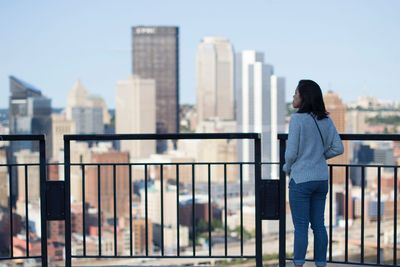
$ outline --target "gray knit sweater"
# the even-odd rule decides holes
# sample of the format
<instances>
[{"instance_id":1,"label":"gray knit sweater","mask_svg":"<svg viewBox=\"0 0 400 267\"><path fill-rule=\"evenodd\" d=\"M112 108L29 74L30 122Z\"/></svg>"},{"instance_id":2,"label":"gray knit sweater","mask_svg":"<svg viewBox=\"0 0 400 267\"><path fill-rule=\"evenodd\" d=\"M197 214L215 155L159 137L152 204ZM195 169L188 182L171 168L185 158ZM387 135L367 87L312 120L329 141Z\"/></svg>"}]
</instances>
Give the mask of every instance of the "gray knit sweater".
<instances>
[{"instance_id":1,"label":"gray knit sweater","mask_svg":"<svg viewBox=\"0 0 400 267\"><path fill-rule=\"evenodd\" d=\"M329 175L326 160L343 153L343 145L334 124L330 118L320 120L316 120L321 131L324 142L324 147L313 117L308 113L296 113L292 115L289 126L289 132L285 156L285 163L282 169L297 183L301 183L311 181L327 180Z\"/></svg>"}]
</instances>

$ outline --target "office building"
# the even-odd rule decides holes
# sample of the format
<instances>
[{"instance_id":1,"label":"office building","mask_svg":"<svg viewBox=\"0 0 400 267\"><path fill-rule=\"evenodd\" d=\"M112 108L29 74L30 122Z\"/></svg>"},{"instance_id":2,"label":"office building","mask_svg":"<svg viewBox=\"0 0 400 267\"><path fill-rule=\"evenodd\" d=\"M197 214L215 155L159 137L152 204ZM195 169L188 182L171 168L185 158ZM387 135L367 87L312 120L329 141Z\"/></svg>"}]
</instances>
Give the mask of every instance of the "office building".
<instances>
[{"instance_id":1,"label":"office building","mask_svg":"<svg viewBox=\"0 0 400 267\"><path fill-rule=\"evenodd\" d=\"M200 122L204 120L218 118L222 120L234 120L234 53L232 45L227 39L219 37L205 37L198 46L196 63L197 67L197 108L198 118Z\"/></svg>"},{"instance_id":2,"label":"office building","mask_svg":"<svg viewBox=\"0 0 400 267\"><path fill-rule=\"evenodd\" d=\"M127 80L119 81L117 85L115 118L116 124L116 133L121 134L156 133L156 108L155 87L155 83L153 79L142 79L134 75ZM143 158L148 157L156 152L156 144L154 140L139 141L125 140L120 140L120 151L128 151L131 159Z\"/></svg>"},{"instance_id":3,"label":"office building","mask_svg":"<svg viewBox=\"0 0 400 267\"><path fill-rule=\"evenodd\" d=\"M285 96L284 79L273 75L273 66L264 63L264 54L256 51L248 50L237 54L235 74L236 79L237 111L237 126L239 132L252 132L261 133L261 138L262 150L261 158L263 162L270 162L278 159L278 151L276 134L284 129L284 118ZM238 142L238 153L239 161L248 162L254 161L254 141L242 140ZM263 165L263 178L267 179L272 178L277 178L278 172L274 166ZM253 181L253 167L248 166L243 166L244 181Z\"/></svg>"},{"instance_id":4,"label":"office building","mask_svg":"<svg viewBox=\"0 0 400 267\"><path fill-rule=\"evenodd\" d=\"M156 84L156 132L161 134L164 133L175 133L179 132L179 31L178 27L154 26L137 26L132 28L132 34L133 42L132 49L133 53L132 68L133 73L144 79L154 79ZM162 152L167 149L166 142L157 142L157 152Z\"/></svg>"},{"instance_id":5,"label":"office building","mask_svg":"<svg viewBox=\"0 0 400 267\"><path fill-rule=\"evenodd\" d=\"M46 134L46 139L50 141L51 139L51 100L43 95L41 91L32 85L13 76L9 76L10 84L9 113L9 120L10 134ZM39 151L39 142L32 142L24 141L22 142L11 142L11 155L23 149L27 149L35 151ZM46 152L47 156L51 157L51 144L48 144Z\"/></svg>"}]
</instances>

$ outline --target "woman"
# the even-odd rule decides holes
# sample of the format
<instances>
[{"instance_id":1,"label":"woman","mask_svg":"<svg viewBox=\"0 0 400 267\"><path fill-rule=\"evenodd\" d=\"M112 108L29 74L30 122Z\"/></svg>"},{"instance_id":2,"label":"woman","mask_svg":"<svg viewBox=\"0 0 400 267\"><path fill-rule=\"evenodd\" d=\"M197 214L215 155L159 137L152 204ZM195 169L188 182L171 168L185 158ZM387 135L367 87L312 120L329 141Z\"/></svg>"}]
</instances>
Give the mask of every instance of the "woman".
<instances>
[{"instance_id":1,"label":"woman","mask_svg":"<svg viewBox=\"0 0 400 267\"><path fill-rule=\"evenodd\" d=\"M300 80L294 95L292 104L298 111L292 115L289 126L289 133L283 169L290 177L289 188L289 199L293 222L295 230L294 237L294 262L295 266L302 266L305 262L305 258L308 242L308 229L310 222L314 235L314 258L316 266L326 266L326 256L328 239L326 229L324 223L324 214L326 197L328 190L328 168L326 160L343 153L343 145L333 122L328 116L323 99L321 90L318 84L311 80Z\"/></svg>"}]
</instances>

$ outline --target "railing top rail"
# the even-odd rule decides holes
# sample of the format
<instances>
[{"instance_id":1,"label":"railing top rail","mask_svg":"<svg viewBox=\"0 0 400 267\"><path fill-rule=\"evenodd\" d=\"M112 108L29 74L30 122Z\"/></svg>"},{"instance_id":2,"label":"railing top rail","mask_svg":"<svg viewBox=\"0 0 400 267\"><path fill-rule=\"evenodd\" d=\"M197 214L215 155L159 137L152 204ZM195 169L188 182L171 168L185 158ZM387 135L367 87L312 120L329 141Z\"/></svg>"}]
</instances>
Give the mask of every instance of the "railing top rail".
<instances>
[{"instance_id":1,"label":"railing top rail","mask_svg":"<svg viewBox=\"0 0 400 267\"><path fill-rule=\"evenodd\" d=\"M45 139L45 135L43 134L31 135L33 134L8 134L6 135L0 135L0 141L44 141Z\"/></svg>"},{"instance_id":2,"label":"railing top rail","mask_svg":"<svg viewBox=\"0 0 400 267\"><path fill-rule=\"evenodd\" d=\"M343 140L364 141L400 141L400 134L340 134L341 139ZM278 134L278 139L281 140L287 140L288 138L288 134L286 133L282 133Z\"/></svg>"},{"instance_id":3,"label":"railing top rail","mask_svg":"<svg viewBox=\"0 0 400 267\"><path fill-rule=\"evenodd\" d=\"M259 139L262 135L259 133L173 133L169 134L105 134L97 135L99 134L77 135L64 135L64 141L101 141L124 140L167 140L190 139Z\"/></svg>"}]
</instances>

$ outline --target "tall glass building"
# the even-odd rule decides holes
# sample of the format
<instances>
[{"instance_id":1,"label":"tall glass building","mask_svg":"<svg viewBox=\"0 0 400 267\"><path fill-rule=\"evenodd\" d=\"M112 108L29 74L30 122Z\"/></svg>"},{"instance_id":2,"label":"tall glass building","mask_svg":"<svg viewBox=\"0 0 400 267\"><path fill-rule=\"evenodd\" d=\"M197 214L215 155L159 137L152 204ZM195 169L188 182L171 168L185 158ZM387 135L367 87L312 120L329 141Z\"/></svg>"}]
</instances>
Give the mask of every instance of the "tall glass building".
<instances>
[{"instance_id":1,"label":"tall glass building","mask_svg":"<svg viewBox=\"0 0 400 267\"><path fill-rule=\"evenodd\" d=\"M155 26L138 26L132 28L133 48L133 56L132 67L133 73L144 79L154 79L156 83L156 133L179 133L179 37L179 31L178 27ZM165 142L157 142L157 151L161 152L166 150Z\"/></svg>"},{"instance_id":2,"label":"tall glass building","mask_svg":"<svg viewBox=\"0 0 400 267\"><path fill-rule=\"evenodd\" d=\"M46 134L46 138L48 141L51 137L51 99L48 98L42 95L41 91L32 85L13 76L9 76L10 86L9 111L9 120L10 134ZM39 151L39 146L38 142L11 142L11 157L16 152L24 149L28 149L32 151ZM50 144L52 142L47 142L47 155L49 158L51 149Z\"/></svg>"}]
</instances>

